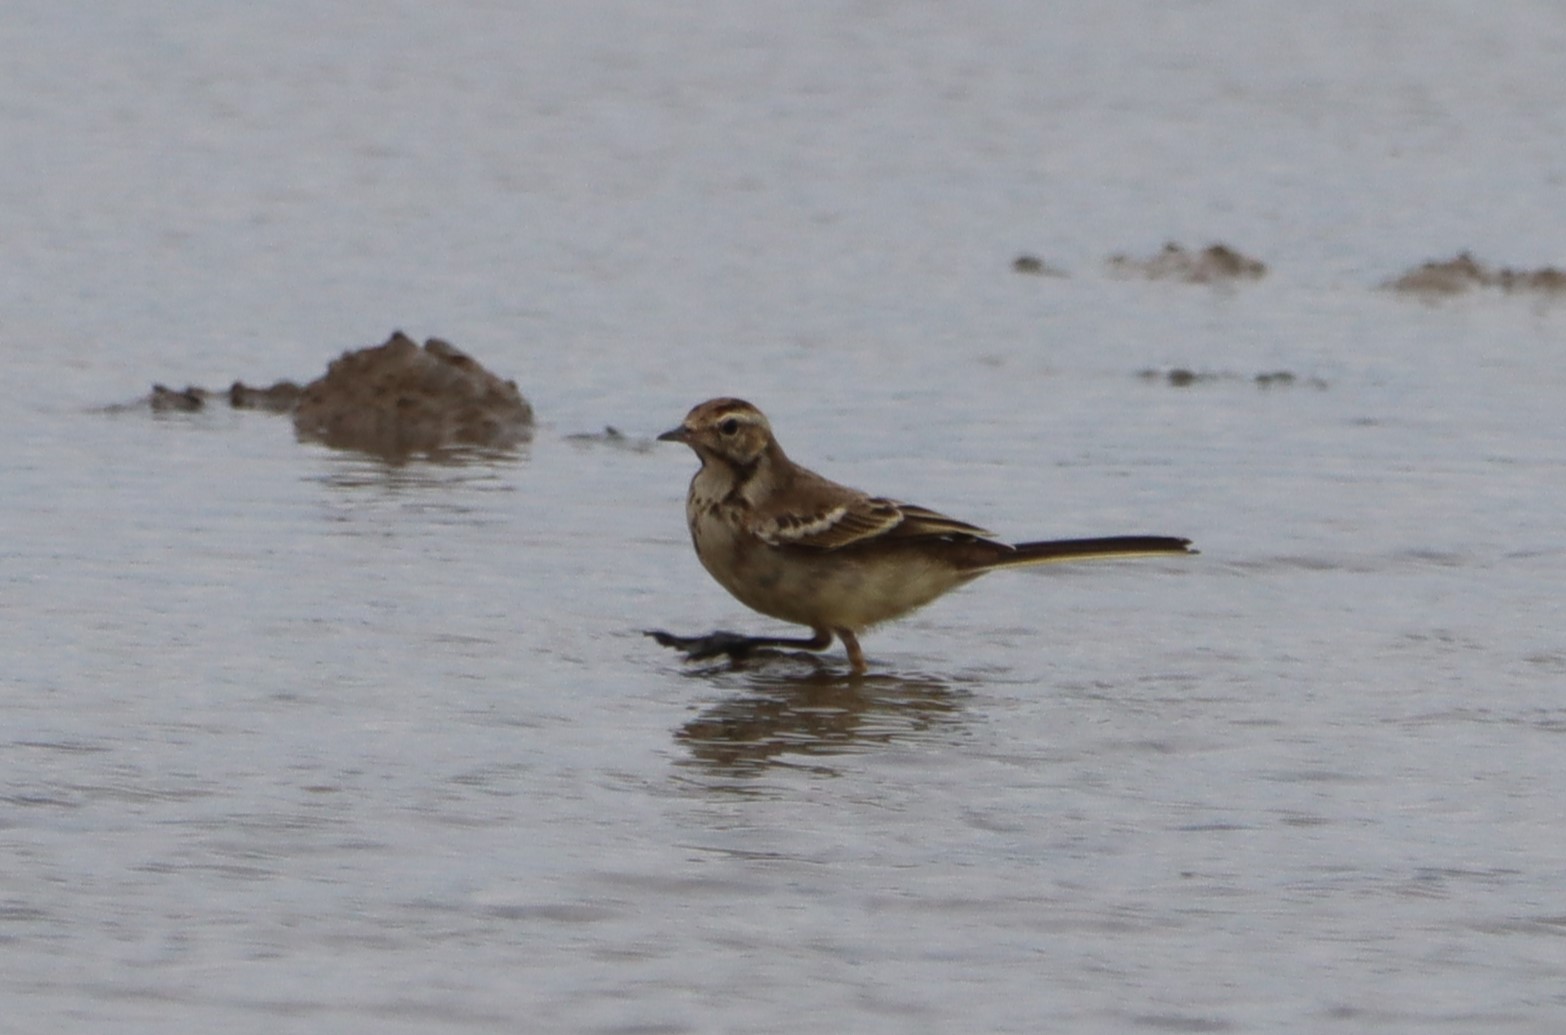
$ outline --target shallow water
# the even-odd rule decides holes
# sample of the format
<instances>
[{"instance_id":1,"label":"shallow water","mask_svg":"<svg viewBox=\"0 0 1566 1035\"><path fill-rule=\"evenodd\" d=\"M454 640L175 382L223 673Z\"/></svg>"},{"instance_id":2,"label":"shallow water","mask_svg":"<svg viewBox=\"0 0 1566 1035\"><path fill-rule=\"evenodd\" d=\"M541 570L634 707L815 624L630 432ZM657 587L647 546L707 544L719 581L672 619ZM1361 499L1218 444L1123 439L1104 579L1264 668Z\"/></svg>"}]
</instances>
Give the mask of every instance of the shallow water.
<instances>
[{"instance_id":1,"label":"shallow water","mask_svg":"<svg viewBox=\"0 0 1566 1035\"><path fill-rule=\"evenodd\" d=\"M718 4L412 7L368 16L350 3L237 8L189 1L116 12L17 2L0 30L5 400L0 410L0 695L0 990L10 1031L1556 1031L1566 1014L1566 660L1562 312L1546 300L1483 293L1429 306L1371 289L1412 264L1468 247L1492 262L1532 267L1562 260L1566 22L1553 5L1128 6L1093 8L791 5L786 15ZM709 583L686 543L680 506L693 459L679 447L631 448L715 393L743 394L767 409L791 455L839 479L942 509L1018 538L1140 531L1192 535L1203 556L1001 574L865 639L872 675L850 684L839 652L736 669L684 667L640 629L771 628ZM521 384L545 422L533 444L510 456L394 466L295 442L286 420L263 414L102 412L150 385L314 377L337 350L382 340L393 326L445 337ZM1166 240L1228 242L1272 267L1265 280L1228 289L1109 278L1106 255L1152 253ZM1011 273L1023 251L1067 269L1066 279ZM1137 373L1177 367L1218 375L1182 388ZM612 423L629 443L573 441ZM1262 389L1252 377L1279 369L1299 380Z\"/></svg>"}]
</instances>

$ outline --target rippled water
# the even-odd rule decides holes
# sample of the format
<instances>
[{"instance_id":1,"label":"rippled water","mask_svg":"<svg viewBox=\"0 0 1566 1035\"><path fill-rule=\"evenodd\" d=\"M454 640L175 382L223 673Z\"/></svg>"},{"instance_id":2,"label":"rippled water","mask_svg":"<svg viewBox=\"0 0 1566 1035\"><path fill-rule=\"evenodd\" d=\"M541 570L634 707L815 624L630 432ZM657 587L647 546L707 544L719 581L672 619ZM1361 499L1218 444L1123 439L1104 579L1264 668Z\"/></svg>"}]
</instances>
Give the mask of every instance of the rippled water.
<instances>
[{"instance_id":1,"label":"rippled water","mask_svg":"<svg viewBox=\"0 0 1566 1035\"><path fill-rule=\"evenodd\" d=\"M1501 265L1562 263L1566 20L1554 5L1042 5L542 5L160 4L115 10L12 3L0 32L5 387L0 462L0 994L9 1031L1557 1031L1566 1014L1566 682L1562 310L1548 300L1491 292L1428 305L1372 289L1411 265L1467 248ZM945 510L1018 538L1140 531L1192 535L1203 556L1001 574L865 640L872 674L846 681L840 652L733 669L684 667L640 629L770 628L706 580L683 535L686 450L639 448L702 397L741 393L766 408L791 455L845 481ZM297 443L284 419L253 413L105 412L151 384L313 377L338 349L381 341L393 327L446 337L521 384L545 421L532 445L511 456L393 466ZM1224 241L1270 264L1265 280L1228 289L1109 278L1109 253L1151 254L1166 241ZM1013 274L1023 251L1067 269L1065 279ZM1138 372L1180 367L1208 375L1183 388ZM614 424L623 442L570 439Z\"/></svg>"}]
</instances>

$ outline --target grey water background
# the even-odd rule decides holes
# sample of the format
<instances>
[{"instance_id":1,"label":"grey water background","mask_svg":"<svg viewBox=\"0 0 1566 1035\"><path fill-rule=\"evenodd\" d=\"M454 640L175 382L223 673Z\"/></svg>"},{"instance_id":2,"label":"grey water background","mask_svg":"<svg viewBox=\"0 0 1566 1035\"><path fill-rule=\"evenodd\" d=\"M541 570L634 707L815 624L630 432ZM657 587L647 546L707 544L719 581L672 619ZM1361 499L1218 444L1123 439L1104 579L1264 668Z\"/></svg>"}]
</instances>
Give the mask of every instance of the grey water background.
<instances>
[{"instance_id":1,"label":"grey water background","mask_svg":"<svg viewBox=\"0 0 1566 1035\"><path fill-rule=\"evenodd\" d=\"M1430 305L1372 289L1412 264L1458 251L1527 268L1566 260L1566 14L1556 3L662 4L10 3L0 19L0 356L0 998L7 1032L1559 1031L1566 1016L1565 310L1543 299L1480 293ZM1025 537L1151 532L1192 535L1203 556L1001 574L865 639L873 673L849 684L839 654L738 670L685 668L640 629L776 628L728 599L695 564L682 528L688 452L631 448L716 393L761 404L793 456L835 477ZM535 442L511 458L391 465L296 442L286 420L254 413L103 412L150 385L313 378L338 350L379 341L393 328L446 337L521 385L543 419ZM1110 278L1103 258L1164 243L1226 241L1271 265L1266 279L1230 289ZM1136 373L1174 366L1216 375L1184 389ZM1012 274L1022 251L1065 268L1064 279ZM630 438L619 446L569 438L611 424ZM1277 369L1299 380L1263 390L1251 378Z\"/></svg>"}]
</instances>

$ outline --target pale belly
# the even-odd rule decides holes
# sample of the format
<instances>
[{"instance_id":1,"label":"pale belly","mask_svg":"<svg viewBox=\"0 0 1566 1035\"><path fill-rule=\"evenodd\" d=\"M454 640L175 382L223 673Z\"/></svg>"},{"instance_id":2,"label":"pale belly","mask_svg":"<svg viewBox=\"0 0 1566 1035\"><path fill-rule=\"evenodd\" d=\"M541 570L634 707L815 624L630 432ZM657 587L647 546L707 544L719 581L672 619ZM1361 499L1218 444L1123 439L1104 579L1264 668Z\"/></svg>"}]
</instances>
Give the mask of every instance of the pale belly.
<instances>
[{"instance_id":1,"label":"pale belly","mask_svg":"<svg viewBox=\"0 0 1566 1035\"><path fill-rule=\"evenodd\" d=\"M893 553L845 549L826 552L774 547L755 540L730 534L725 522L697 519L690 524L697 553L709 573L737 599L753 610L785 621L817 628L861 630L917 609L972 578L954 572L949 565L924 561L920 552L913 547Z\"/></svg>"}]
</instances>

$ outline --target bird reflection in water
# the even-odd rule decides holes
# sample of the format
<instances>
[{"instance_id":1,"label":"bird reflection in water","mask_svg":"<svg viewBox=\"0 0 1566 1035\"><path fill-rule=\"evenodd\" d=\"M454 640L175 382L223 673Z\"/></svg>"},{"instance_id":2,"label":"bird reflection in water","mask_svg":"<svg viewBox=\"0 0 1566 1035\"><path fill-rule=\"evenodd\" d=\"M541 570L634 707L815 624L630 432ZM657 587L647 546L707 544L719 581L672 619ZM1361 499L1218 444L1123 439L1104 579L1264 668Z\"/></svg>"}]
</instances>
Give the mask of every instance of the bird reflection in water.
<instances>
[{"instance_id":1,"label":"bird reflection in water","mask_svg":"<svg viewBox=\"0 0 1566 1035\"><path fill-rule=\"evenodd\" d=\"M706 708L676 732L676 738L689 748L693 762L724 776L755 775L771 765L797 765L833 772L822 759L924 735L960 721L961 691L954 691L948 681L922 674L877 673L855 676L810 654L758 654L752 660L716 671L710 668L689 673L742 693Z\"/></svg>"}]
</instances>

